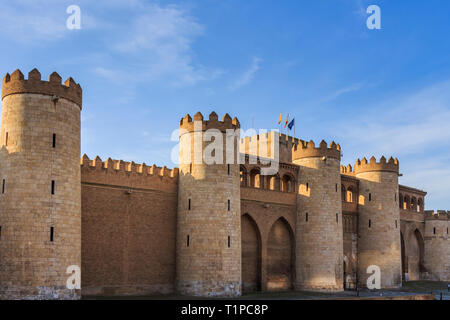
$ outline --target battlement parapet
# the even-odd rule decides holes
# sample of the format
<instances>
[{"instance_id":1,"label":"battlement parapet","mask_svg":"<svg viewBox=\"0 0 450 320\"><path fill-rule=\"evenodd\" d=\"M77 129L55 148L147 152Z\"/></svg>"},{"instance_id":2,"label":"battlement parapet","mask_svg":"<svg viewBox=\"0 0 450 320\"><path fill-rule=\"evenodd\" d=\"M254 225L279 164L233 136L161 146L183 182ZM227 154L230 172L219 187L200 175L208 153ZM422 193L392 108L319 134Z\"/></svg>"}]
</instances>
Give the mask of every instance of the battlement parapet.
<instances>
[{"instance_id":1,"label":"battlement parapet","mask_svg":"<svg viewBox=\"0 0 450 320\"><path fill-rule=\"evenodd\" d=\"M304 158L319 157L333 158L340 161L341 153L340 154L341 149L340 145L335 143L334 141L328 145L323 139L318 148L315 147L315 143L312 140L308 142L300 140L299 139L299 143L293 146L292 151L292 159L295 160Z\"/></svg>"},{"instance_id":2,"label":"battlement parapet","mask_svg":"<svg viewBox=\"0 0 450 320\"><path fill-rule=\"evenodd\" d=\"M224 133L225 133L227 129L231 129L235 130L240 128L240 123L236 117L232 119L228 114L224 115L221 121L219 121L218 115L214 112L211 113L208 120L204 120L203 115L198 111L193 118L188 114L180 120L180 135L183 133L182 130L185 130L189 132L193 132L198 128L193 124L200 122L201 122L201 131L205 131L211 129L215 129L219 130ZM200 127L198 124L195 125Z\"/></svg>"},{"instance_id":3,"label":"battlement parapet","mask_svg":"<svg viewBox=\"0 0 450 320\"><path fill-rule=\"evenodd\" d=\"M115 171L116 172L120 171L123 172L134 173L144 175L158 176L170 178L178 178L179 168L169 169L166 166L162 167L157 167L156 165L148 166L145 163L141 164L137 164L133 162L128 162L121 160L113 160L110 158L103 162L99 156L92 160L85 154L81 159L80 163L82 167L88 167L97 170Z\"/></svg>"},{"instance_id":4,"label":"battlement parapet","mask_svg":"<svg viewBox=\"0 0 450 320\"><path fill-rule=\"evenodd\" d=\"M424 212L425 216L425 220L439 220L446 221L450 220L450 211L441 210L437 210L436 212L433 210L425 210Z\"/></svg>"},{"instance_id":5,"label":"battlement parapet","mask_svg":"<svg viewBox=\"0 0 450 320\"><path fill-rule=\"evenodd\" d=\"M36 68L28 73L28 79L25 79L21 71L18 69L11 74L7 73L3 79L2 94L2 100L7 96L14 94L19 94L30 93L54 96L66 99L78 105L82 109L82 90L80 85L78 84L70 77L62 84L62 79L58 73L54 72L50 75L48 81L41 80L41 74Z\"/></svg>"},{"instance_id":6,"label":"battlement parapet","mask_svg":"<svg viewBox=\"0 0 450 320\"><path fill-rule=\"evenodd\" d=\"M386 159L383 155L377 163L376 157L372 157L369 162L366 158L361 159L363 160L358 159L355 164L354 169L355 174L366 172L377 171L385 171L390 172L399 173L399 162L397 158L390 157L387 162Z\"/></svg>"},{"instance_id":7,"label":"battlement parapet","mask_svg":"<svg viewBox=\"0 0 450 320\"><path fill-rule=\"evenodd\" d=\"M355 174L355 173L351 165L349 163L347 166L341 165L340 168L340 173L343 174L351 176L354 176Z\"/></svg>"}]
</instances>

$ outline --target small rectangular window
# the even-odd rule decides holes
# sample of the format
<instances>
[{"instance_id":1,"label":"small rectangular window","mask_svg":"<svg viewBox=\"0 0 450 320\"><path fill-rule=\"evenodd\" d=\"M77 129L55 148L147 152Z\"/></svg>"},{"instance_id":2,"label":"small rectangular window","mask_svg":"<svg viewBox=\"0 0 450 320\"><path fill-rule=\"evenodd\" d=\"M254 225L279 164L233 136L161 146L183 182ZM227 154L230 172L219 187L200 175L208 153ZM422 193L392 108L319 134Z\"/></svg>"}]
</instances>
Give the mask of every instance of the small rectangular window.
<instances>
[{"instance_id":1,"label":"small rectangular window","mask_svg":"<svg viewBox=\"0 0 450 320\"><path fill-rule=\"evenodd\" d=\"M436 228L434 226L433 230L433 234L436 234Z\"/></svg>"},{"instance_id":2,"label":"small rectangular window","mask_svg":"<svg viewBox=\"0 0 450 320\"><path fill-rule=\"evenodd\" d=\"M335 187L335 191L338 192L338 184L336 184Z\"/></svg>"},{"instance_id":3,"label":"small rectangular window","mask_svg":"<svg viewBox=\"0 0 450 320\"><path fill-rule=\"evenodd\" d=\"M231 173L231 169L230 164L227 165L228 175L232 174Z\"/></svg>"},{"instance_id":4,"label":"small rectangular window","mask_svg":"<svg viewBox=\"0 0 450 320\"><path fill-rule=\"evenodd\" d=\"M191 210L191 200L189 197L188 202L188 210Z\"/></svg>"},{"instance_id":5,"label":"small rectangular window","mask_svg":"<svg viewBox=\"0 0 450 320\"><path fill-rule=\"evenodd\" d=\"M50 242L53 242L54 240L54 227L51 227L50 230Z\"/></svg>"},{"instance_id":6,"label":"small rectangular window","mask_svg":"<svg viewBox=\"0 0 450 320\"><path fill-rule=\"evenodd\" d=\"M3 179L2 184L2 194L6 193L5 192L5 183L6 183L5 179Z\"/></svg>"},{"instance_id":7,"label":"small rectangular window","mask_svg":"<svg viewBox=\"0 0 450 320\"><path fill-rule=\"evenodd\" d=\"M306 223L307 221L308 223L309 217L308 211L305 216Z\"/></svg>"},{"instance_id":8,"label":"small rectangular window","mask_svg":"<svg viewBox=\"0 0 450 320\"><path fill-rule=\"evenodd\" d=\"M339 217L337 212L336 215L336 223L339 223Z\"/></svg>"},{"instance_id":9,"label":"small rectangular window","mask_svg":"<svg viewBox=\"0 0 450 320\"><path fill-rule=\"evenodd\" d=\"M230 248L231 244L231 239L229 235L228 237L228 248Z\"/></svg>"},{"instance_id":10,"label":"small rectangular window","mask_svg":"<svg viewBox=\"0 0 450 320\"><path fill-rule=\"evenodd\" d=\"M51 194L54 195L55 193L55 180L52 180L51 185Z\"/></svg>"},{"instance_id":11,"label":"small rectangular window","mask_svg":"<svg viewBox=\"0 0 450 320\"><path fill-rule=\"evenodd\" d=\"M190 163L189 172L190 173L192 174L192 163Z\"/></svg>"},{"instance_id":12,"label":"small rectangular window","mask_svg":"<svg viewBox=\"0 0 450 320\"><path fill-rule=\"evenodd\" d=\"M8 146L8 132L6 132L5 137L5 146Z\"/></svg>"},{"instance_id":13,"label":"small rectangular window","mask_svg":"<svg viewBox=\"0 0 450 320\"><path fill-rule=\"evenodd\" d=\"M190 245L190 237L191 236L187 235L187 244L186 242L188 248Z\"/></svg>"},{"instance_id":14,"label":"small rectangular window","mask_svg":"<svg viewBox=\"0 0 450 320\"><path fill-rule=\"evenodd\" d=\"M395 227L397 230L398 227L398 223L396 219L395 221Z\"/></svg>"},{"instance_id":15,"label":"small rectangular window","mask_svg":"<svg viewBox=\"0 0 450 320\"><path fill-rule=\"evenodd\" d=\"M370 192L369 194L369 201L373 200L372 199L372 196Z\"/></svg>"},{"instance_id":16,"label":"small rectangular window","mask_svg":"<svg viewBox=\"0 0 450 320\"><path fill-rule=\"evenodd\" d=\"M309 189L309 183L306 183L306 191L310 190Z\"/></svg>"},{"instance_id":17,"label":"small rectangular window","mask_svg":"<svg viewBox=\"0 0 450 320\"><path fill-rule=\"evenodd\" d=\"M228 211L230 211L231 206L231 202L229 198L228 200Z\"/></svg>"},{"instance_id":18,"label":"small rectangular window","mask_svg":"<svg viewBox=\"0 0 450 320\"><path fill-rule=\"evenodd\" d=\"M56 146L56 135L57 134L53 133L53 137L52 146L54 149Z\"/></svg>"},{"instance_id":19,"label":"small rectangular window","mask_svg":"<svg viewBox=\"0 0 450 320\"><path fill-rule=\"evenodd\" d=\"M371 224L372 226L371 221L371 220L369 218L369 228L371 228Z\"/></svg>"}]
</instances>

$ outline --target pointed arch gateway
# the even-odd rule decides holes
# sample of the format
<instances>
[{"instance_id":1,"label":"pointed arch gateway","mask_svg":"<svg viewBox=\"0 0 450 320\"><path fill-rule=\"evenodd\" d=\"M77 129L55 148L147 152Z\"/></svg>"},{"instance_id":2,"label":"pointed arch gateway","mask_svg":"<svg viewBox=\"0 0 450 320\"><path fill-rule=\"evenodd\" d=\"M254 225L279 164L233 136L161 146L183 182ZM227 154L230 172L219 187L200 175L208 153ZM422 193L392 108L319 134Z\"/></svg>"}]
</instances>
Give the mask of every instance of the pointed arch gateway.
<instances>
[{"instance_id":1,"label":"pointed arch gateway","mask_svg":"<svg viewBox=\"0 0 450 320\"><path fill-rule=\"evenodd\" d=\"M408 265L408 271L409 279L412 281L420 280L420 274L423 263L423 253L424 245L422 236L418 229L415 229L410 235L408 241L408 257L407 261Z\"/></svg>"},{"instance_id":2,"label":"pointed arch gateway","mask_svg":"<svg viewBox=\"0 0 450 320\"><path fill-rule=\"evenodd\" d=\"M261 290L261 239L259 229L253 218L248 214L244 214L241 218L241 238L242 244L241 248L242 252L242 257L241 261L242 265L242 288L243 292L252 292Z\"/></svg>"},{"instance_id":3,"label":"pointed arch gateway","mask_svg":"<svg viewBox=\"0 0 450 320\"><path fill-rule=\"evenodd\" d=\"M292 288L293 279L294 239L292 229L287 221L281 216L272 226L268 236L267 253L267 289L275 291L288 290Z\"/></svg>"}]
</instances>

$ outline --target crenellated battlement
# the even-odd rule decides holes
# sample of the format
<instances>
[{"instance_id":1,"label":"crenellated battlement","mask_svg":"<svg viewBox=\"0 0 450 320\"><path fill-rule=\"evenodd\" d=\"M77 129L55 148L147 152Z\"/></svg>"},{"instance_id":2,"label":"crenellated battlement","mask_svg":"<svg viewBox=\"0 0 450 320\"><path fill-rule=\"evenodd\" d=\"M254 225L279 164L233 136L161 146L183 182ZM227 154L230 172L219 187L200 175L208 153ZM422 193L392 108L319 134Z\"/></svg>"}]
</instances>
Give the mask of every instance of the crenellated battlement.
<instances>
[{"instance_id":1,"label":"crenellated battlement","mask_svg":"<svg viewBox=\"0 0 450 320\"><path fill-rule=\"evenodd\" d=\"M354 169L355 174L366 172L375 171L385 171L399 173L399 162L397 158L390 157L387 162L384 156L381 157L379 163L373 155L369 162L366 158L361 159L363 160L358 159L355 164Z\"/></svg>"},{"instance_id":2,"label":"crenellated battlement","mask_svg":"<svg viewBox=\"0 0 450 320\"><path fill-rule=\"evenodd\" d=\"M194 123L202 122L201 130L205 131L209 129L217 129L225 133L227 129L240 129L240 123L236 117L232 119L227 113L223 116L220 122L218 115L214 112L210 113L208 120L204 120L203 115L198 111L193 118L188 114L180 120L180 128L188 131L189 132L193 132L195 128Z\"/></svg>"},{"instance_id":3,"label":"crenellated battlement","mask_svg":"<svg viewBox=\"0 0 450 320\"><path fill-rule=\"evenodd\" d=\"M300 140L298 141L302 142L294 145L292 149L292 159L295 160L304 158L317 157L325 157L334 158L340 161L341 149L340 144L336 144L333 140L329 145L323 140L322 140L318 148L315 147L315 143L312 140L308 142Z\"/></svg>"},{"instance_id":4,"label":"crenellated battlement","mask_svg":"<svg viewBox=\"0 0 450 320\"><path fill-rule=\"evenodd\" d=\"M156 165L148 166L145 163L141 164L137 164L133 162L128 162L121 160L113 160L110 158L103 162L99 156L92 160L85 154L84 154L80 161L81 167L86 167L93 168L96 170L103 170L103 169L107 171L112 170L116 172L125 172L146 175L158 176L170 178L178 178L179 168L169 169L166 166L162 167L157 167Z\"/></svg>"},{"instance_id":5,"label":"crenellated battlement","mask_svg":"<svg viewBox=\"0 0 450 320\"><path fill-rule=\"evenodd\" d=\"M342 165L340 166L340 170L341 174L343 174L353 176L355 173L351 165L349 164L346 166Z\"/></svg>"},{"instance_id":6,"label":"crenellated battlement","mask_svg":"<svg viewBox=\"0 0 450 320\"><path fill-rule=\"evenodd\" d=\"M450 220L450 211L441 210L437 210L436 212L433 210L425 210L424 212L425 216L425 220L439 220L446 221Z\"/></svg>"},{"instance_id":7,"label":"crenellated battlement","mask_svg":"<svg viewBox=\"0 0 450 320\"><path fill-rule=\"evenodd\" d=\"M25 78L22 72L18 69L11 74L7 73L3 79L2 94L2 101L7 95L29 93L49 95L64 98L77 104L81 110L82 104L82 90L80 85L78 84L70 77L63 83L61 77L58 73L54 72L50 75L48 81L41 80L41 73L36 68L28 73L28 79Z\"/></svg>"}]
</instances>

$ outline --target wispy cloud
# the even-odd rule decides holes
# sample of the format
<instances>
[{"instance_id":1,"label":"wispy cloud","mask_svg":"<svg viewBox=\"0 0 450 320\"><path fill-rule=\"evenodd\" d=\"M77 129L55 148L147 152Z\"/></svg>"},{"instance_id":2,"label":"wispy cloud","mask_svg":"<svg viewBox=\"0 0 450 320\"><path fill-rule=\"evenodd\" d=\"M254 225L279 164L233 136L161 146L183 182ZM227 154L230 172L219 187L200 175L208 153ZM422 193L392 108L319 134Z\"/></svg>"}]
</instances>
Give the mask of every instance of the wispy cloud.
<instances>
[{"instance_id":1,"label":"wispy cloud","mask_svg":"<svg viewBox=\"0 0 450 320\"><path fill-rule=\"evenodd\" d=\"M337 127L334 133L342 143L345 161L353 163L357 157L386 156L395 156L399 158L401 172L405 175L401 179L401 183L408 184L414 187L423 188L430 192L428 199L432 206L450 206L450 181L450 172L447 168L450 160L450 81L444 81L419 90L391 98L372 105L361 106L355 115L349 115L348 120Z\"/></svg>"},{"instance_id":2,"label":"wispy cloud","mask_svg":"<svg viewBox=\"0 0 450 320\"><path fill-rule=\"evenodd\" d=\"M3 1L0 5L0 19L1 23L0 34L4 37L12 39L16 41L25 43L34 42L45 42L57 40L63 37L66 31L66 16L65 11L59 12L52 8L53 2L49 3L43 3L39 1Z\"/></svg>"},{"instance_id":3,"label":"wispy cloud","mask_svg":"<svg viewBox=\"0 0 450 320\"><path fill-rule=\"evenodd\" d=\"M233 92L234 91L242 87L247 85L253 80L255 75L260 68L261 59L257 57L254 57L250 66L247 70L243 73L231 84L230 88Z\"/></svg>"},{"instance_id":4,"label":"wispy cloud","mask_svg":"<svg viewBox=\"0 0 450 320\"><path fill-rule=\"evenodd\" d=\"M333 92L329 95L324 98L324 99L318 101L321 102L329 102L337 99L343 95L361 90L364 86L364 83L357 83L337 90Z\"/></svg>"}]
</instances>

